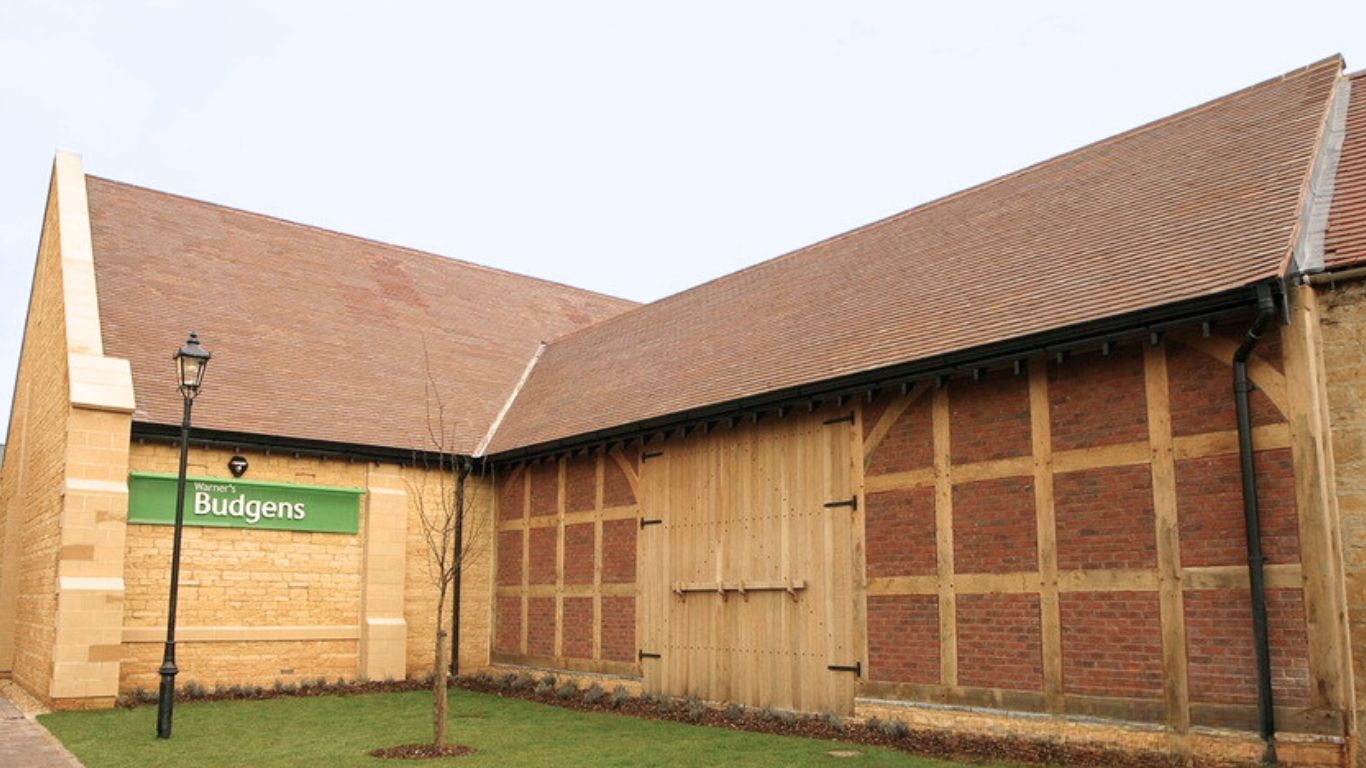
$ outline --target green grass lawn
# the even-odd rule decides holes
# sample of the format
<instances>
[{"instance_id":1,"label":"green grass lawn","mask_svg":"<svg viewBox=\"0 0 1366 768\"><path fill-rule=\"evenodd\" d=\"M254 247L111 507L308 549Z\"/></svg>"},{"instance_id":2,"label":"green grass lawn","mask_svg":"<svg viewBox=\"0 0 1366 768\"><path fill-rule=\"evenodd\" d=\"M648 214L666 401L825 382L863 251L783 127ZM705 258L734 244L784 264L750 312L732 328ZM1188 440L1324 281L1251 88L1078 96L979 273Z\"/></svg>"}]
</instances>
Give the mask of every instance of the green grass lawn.
<instances>
[{"instance_id":1,"label":"green grass lawn","mask_svg":"<svg viewBox=\"0 0 1366 768\"><path fill-rule=\"evenodd\" d=\"M784 768L849 765L912 768L952 768L950 763L917 758L901 752L840 743L756 734L606 714L582 713L515 699L508 699L456 689L450 692L450 740L476 748L475 755L438 761L377 760L365 754L371 749L430 739L430 692L177 704L172 741L155 740L155 707L42 715L40 721L90 768L148 768L154 766L412 766L433 765L574 767L579 766L780 766ZM861 753L855 758L832 757L828 751L851 748Z\"/></svg>"}]
</instances>

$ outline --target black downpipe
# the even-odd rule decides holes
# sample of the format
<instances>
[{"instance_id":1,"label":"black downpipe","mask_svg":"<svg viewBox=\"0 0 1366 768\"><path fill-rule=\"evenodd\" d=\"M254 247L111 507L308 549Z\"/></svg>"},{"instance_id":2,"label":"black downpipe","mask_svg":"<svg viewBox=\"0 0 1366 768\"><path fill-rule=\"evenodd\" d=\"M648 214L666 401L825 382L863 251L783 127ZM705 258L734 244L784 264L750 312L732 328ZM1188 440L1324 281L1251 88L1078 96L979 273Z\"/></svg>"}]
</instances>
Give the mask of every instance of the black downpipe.
<instances>
[{"instance_id":1,"label":"black downpipe","mask_svg":"<svg viewBox=\"0 0 1366 768\"><path fill-rule=\"evenodd\" d=\"M1249 402L1250 387L1247 372L1247 361L1275 313L1275 306L1269 288L1262 286L1258 288L1258 314L1235 353L1233 363L1233 378L1237 424L1243 507L1246 534L1257 679L1257 708L1259 733L1265 745L1263 763L1276 763L1274 705L1272 687L1263 555L1262 550Z\"/></svg>"},{"instance_id":2,"label":"black downpipe","mask_svg":"<svg viewBox=\"0 0 1366 768\"><path fill-rule=\"evenodd\" d=\"M454 535L454 567L453 582L451 656L449 666L450 675L459 676L460 621L461 613L461 576L465 566L463 534L465 506L466 480L472 469L469 460L458 456L455 497L456 509L456 523Z\"/></svg>"}]
</instances>

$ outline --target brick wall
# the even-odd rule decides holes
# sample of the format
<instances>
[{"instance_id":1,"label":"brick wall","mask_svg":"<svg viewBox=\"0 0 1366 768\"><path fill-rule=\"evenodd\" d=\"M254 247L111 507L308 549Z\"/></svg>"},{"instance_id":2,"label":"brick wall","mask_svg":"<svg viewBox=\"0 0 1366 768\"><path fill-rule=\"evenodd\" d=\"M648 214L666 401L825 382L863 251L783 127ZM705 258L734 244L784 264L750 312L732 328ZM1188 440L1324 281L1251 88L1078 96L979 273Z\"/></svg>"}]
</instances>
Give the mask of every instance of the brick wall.
<instances>
[{"instance_id":1,"label":"brick wall","mask_svg":"<svg viewBox=\"0 0 1366 768\"><path fill-rule=\"evenodd\" d=\"M937 569L936 553L934 493L931 487L868 494L866 498L865 524L867 532L866 568L868 577L891 577L935 574Z\"/></svg>"},{"instance_id":2,"label":"brick wall","mask_svg":"<svg viewBox=\"0 0 1366 768\"><path fill-rule=\"evenodd\" d=\"M1041 691L1043 686L1041 631L1038 595L1029 594L978 594L959 596L957 604L958 662L959 681L962 685L1025 691Z\"/></svg>"},{"instance_id":3,"label":"brick wall","mask_svg":"<svg viewBox=\"0 0 1366 768\"><path fill-rule=\"evenodd\" d=\"M639 519L634 488L639 446L628 446L627 452L582 455L501 470L498 518L500 549L497 567L497 609L493 634L497 661L580 671L636 674L635 585ZM524 565L522 550L524 540L527 554Z\"/></svg>"},{"instance_id":4,"label":"brick wall","mask_svg":"<svg viewBox=\"0 0 1366 768\"><path fill-rule=\"evenodd\" d=\"M624 596L602 597L602 625L601 632L602 658L612 661L630 663L636 661L636 622L634 597Z\"/></svg>"},{"instance_id":5,"label":"brick wall","mask_svg":"<svg viewBox=\"0 0 1366 768\"><path fill-rule=\"evenodd\" d=\"M956 573L1005 573L1037 570L1037 548L1033 485L1030 479L1013 477L955 485L953 491L954 561Z\"/></svg>"},{"instance_id":6,"label":"brick wall","mask_svg":"<svg viewBox=\"0 0 1366 768\"><path fill-rule=\"evenodd\" d=\"M1255 700L1242 511L1229 360L1239 320L1206 339L1197 329L1173 332L1155 348L1140 340L1070 356L1064 363L1033 359L1027 372L991 371L979 381L954 379L944 390L881 395L863 406L863 439L875 442L865 456L866 620L868 695L1029 708L1145 719L1138 712L1162 712L1173 670L1164 669L1164 635L1183 638L1190 702L1241 713L1224 724L1243 724ZM1274 672L1278 707L1309 708L1314 674L1309 665L1304 596L1300 583L1300 530L1290 432L1271 395L1285 390L1281 346L1274 327L1254 366L1255 422L1259 428L1256 457L1267 561L1277 574L1270 597ZM1158 503L1164 496L1178 533L1172 556L1187 583L1179 627L1164 627L1159 575ZM1160 380L1164 361L1176 460L1174 482L1168 493L1154 480L1150 440L1153 385ZM944 541L936 520L952 520L952 562L940 562ZM1040 515L1047 510L1053 523L1041 530Z\"/></svg>"},{"instance_id":7,"label":"brick wall","mask_svg":"<svg viewBox=\"0 0 1366 768\"><path fill-rule=\"evenodd\" d=\"M1157 594L1152 592L1078 592L1060 595L1063 688L1066 692L1103 696L1138 698L1159 698L1162 694L1163 671L1160 608Z\"/></svg>"},{"instance_id":8,"label":"brick wall","mask_svg":"<svg viewBox=\"0 0 1366 768\"><path fill-rule=\"evenodd\" d=\"M940 684L939 610L938 597L931 595L884 595L868 597L867 626L869 649L868 679L878 682Z\"/></svg>"},{"instance_id":9,"label":"brick wall","mask_svg":"<svg viewBox=\"0 0 1366 768\"><path fill-rule=\"evenodd\" d=\"M594 611L593 606L594 600L590 597L564 598L563 617L563 655L568 658L583 659L591 659L593 654Z\"/></svg>"},{"instance_id":10,"label":"brick wall","mask_svg":"<svg viewBox=\"0 0 1366 768\"><path fill-rule=\"evenodd\" d=\"M1148 467L1140 465L1060 473L1054 477L1055 512L1058 567L1062 570L1151 569L1156 567L1156 543L1151 474Z\"/></svg>"}]
</instances>

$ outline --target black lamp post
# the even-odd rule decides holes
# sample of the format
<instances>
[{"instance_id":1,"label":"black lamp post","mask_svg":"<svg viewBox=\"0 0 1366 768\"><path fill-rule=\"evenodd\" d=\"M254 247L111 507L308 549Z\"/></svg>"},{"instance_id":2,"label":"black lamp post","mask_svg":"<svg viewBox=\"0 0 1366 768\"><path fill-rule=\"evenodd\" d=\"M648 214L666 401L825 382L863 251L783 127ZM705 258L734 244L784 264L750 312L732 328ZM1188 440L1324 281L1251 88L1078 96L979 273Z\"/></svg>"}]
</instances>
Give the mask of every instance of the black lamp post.
<instances>
[{"instance_id":1,"label":"black lamp post","mask_svg":"<svg viewBox=\"0 0 1366 768\"><path fill-rule=\"evenodd\" d=\"M180 443L179 471L177 485L167 627L163 661L159 671L161 678L157 722L157 739L170 739L172 730L172 716L177 668L175 661L175 631L180 557L183 523L188 448L192 403L199 390L210 353L202 348L196 333L191 332L184 346L174 355L179 375L179 389L184 401Z\"/></svg>"}]
</instances>

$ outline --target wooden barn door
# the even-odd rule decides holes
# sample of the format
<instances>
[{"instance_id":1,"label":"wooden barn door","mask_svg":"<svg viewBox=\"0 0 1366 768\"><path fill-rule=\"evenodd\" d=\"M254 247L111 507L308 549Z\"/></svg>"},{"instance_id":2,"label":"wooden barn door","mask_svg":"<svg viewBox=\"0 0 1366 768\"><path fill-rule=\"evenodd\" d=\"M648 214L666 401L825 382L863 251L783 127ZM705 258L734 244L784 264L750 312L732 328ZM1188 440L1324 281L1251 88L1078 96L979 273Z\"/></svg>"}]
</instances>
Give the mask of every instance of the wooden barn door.
<instances>
[{"instance_id":1,"label":"wooden barn door","mask_svg":"<svg viewBox=\"0 0 1366 768\"><path fill-rule=\"evenodd\" d=\"M653 693L816 712L851 713L856 680L854 523L858 513L853 503L852 424L845 409L769 419L647 445L641 473L640 643L645 690Z\"/></svg>"}]
</instances>

